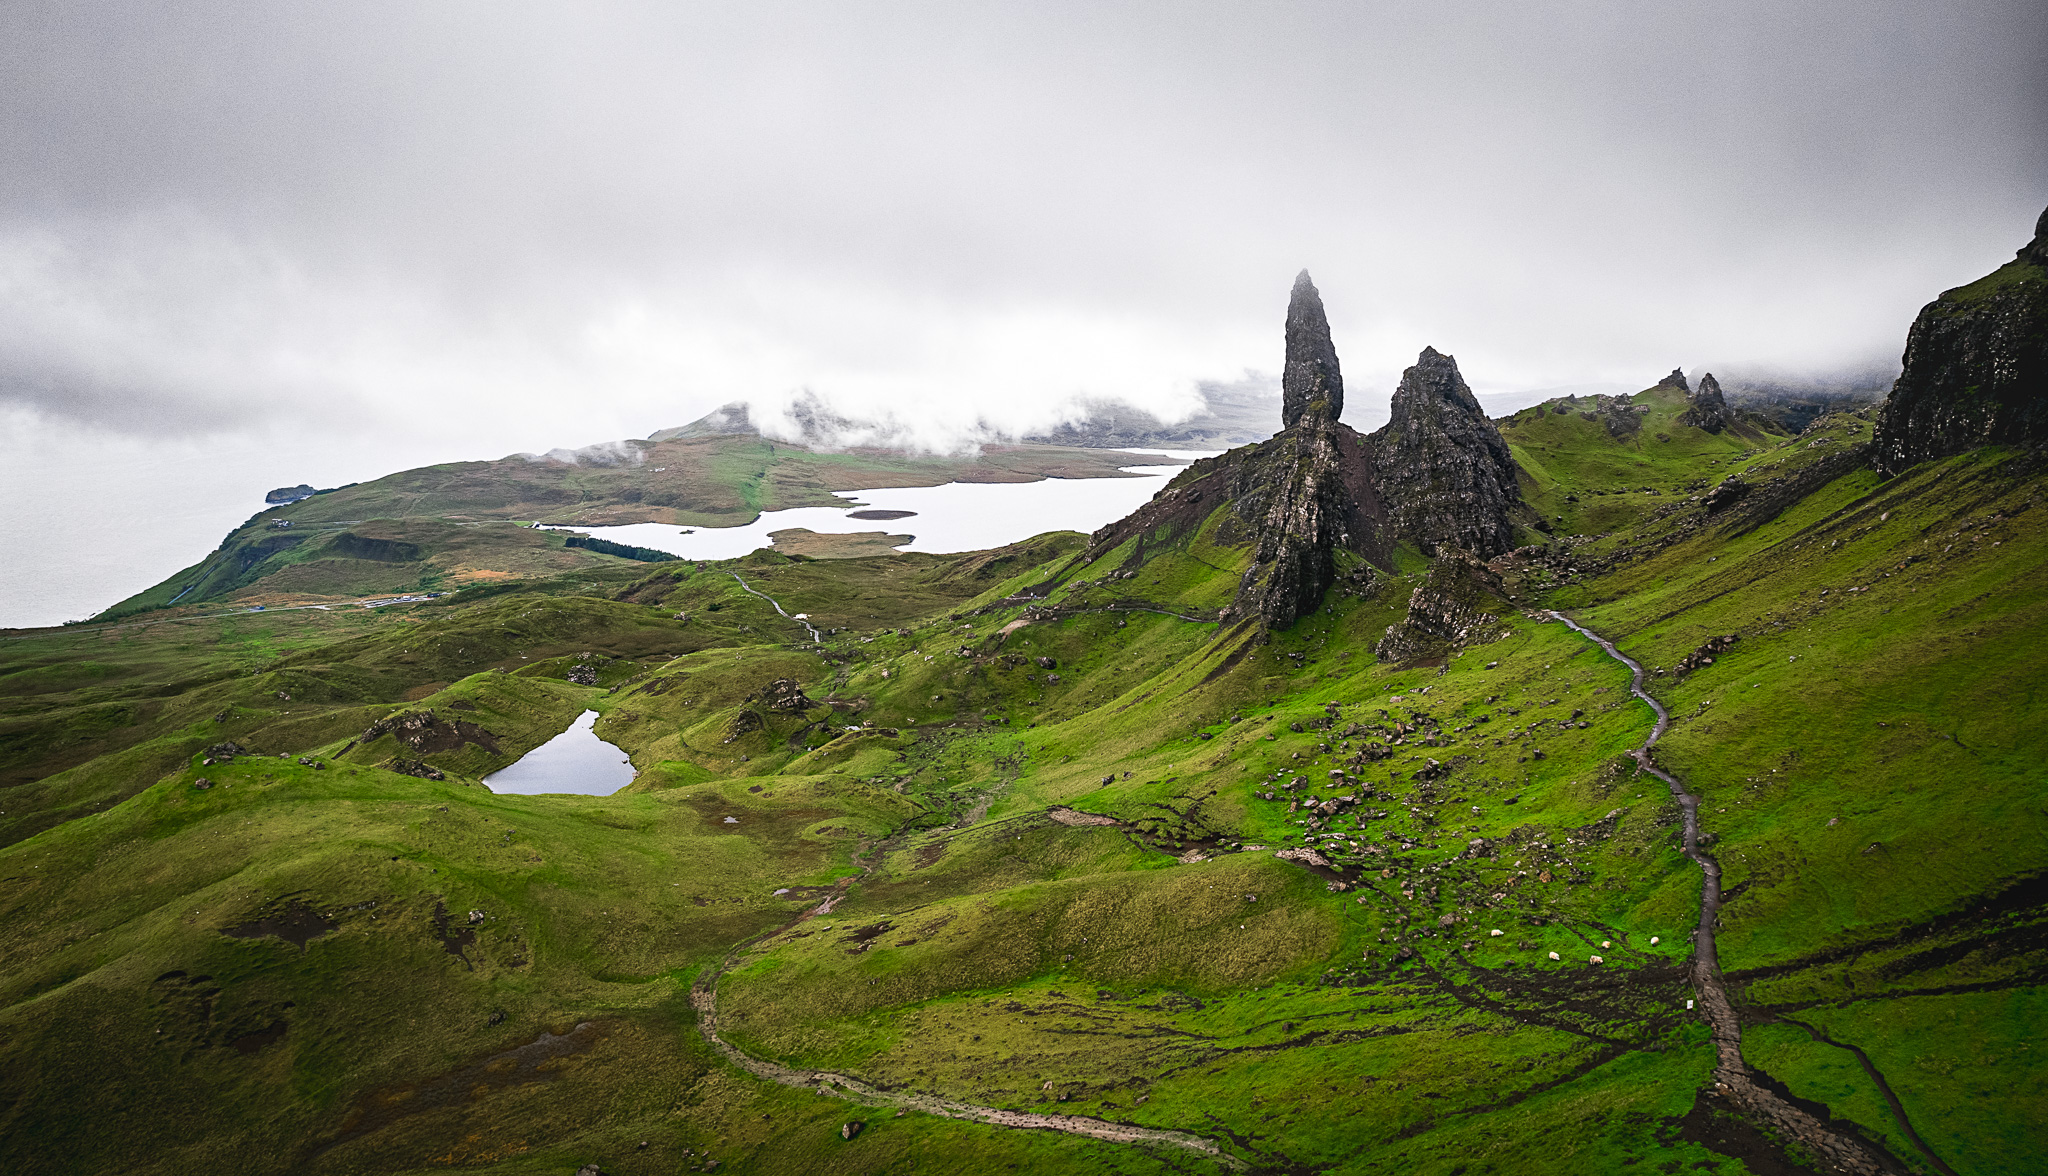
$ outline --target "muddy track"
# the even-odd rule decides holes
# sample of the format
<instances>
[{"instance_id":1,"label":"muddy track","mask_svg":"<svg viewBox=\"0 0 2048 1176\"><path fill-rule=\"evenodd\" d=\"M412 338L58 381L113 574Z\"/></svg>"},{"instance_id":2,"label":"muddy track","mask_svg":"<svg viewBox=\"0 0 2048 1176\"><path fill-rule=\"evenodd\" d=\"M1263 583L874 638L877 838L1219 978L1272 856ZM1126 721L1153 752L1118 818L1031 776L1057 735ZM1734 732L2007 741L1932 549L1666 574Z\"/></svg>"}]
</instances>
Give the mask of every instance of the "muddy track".
<instances>
[{"instance_id":1,"label":"muddy track","mask_svg":"<svg viewBox=\"0 0 2048 1176\"><path fill-rule=\"evenodd\" d=\"M1553 609L1547 614L1598 645L1609 657L1627 666L1632 674L1630 692L1652 708L1657 719L1647 740L1629 753L1642 770L1664 782L1683 810L1683 852L1704 872L1699 921L1693 936L1692 978L1717 1051L1715 1095L1808 1147L1833 1170L1865 1176L1901 1171L1896 1161L1862 1140L1843 1136L1754 1080L1741 1055L1741 1027L1718 964L1714 932L1721 904L1721 872L1718 862L1699 847L1698 797L1688 792L1676 777L1656 766L1649 752L1667 731L1671 716L1663 705L1644 689L1645 673L1640 663L1620 652L1612 642Z\"/></svg>"}]
</instances>

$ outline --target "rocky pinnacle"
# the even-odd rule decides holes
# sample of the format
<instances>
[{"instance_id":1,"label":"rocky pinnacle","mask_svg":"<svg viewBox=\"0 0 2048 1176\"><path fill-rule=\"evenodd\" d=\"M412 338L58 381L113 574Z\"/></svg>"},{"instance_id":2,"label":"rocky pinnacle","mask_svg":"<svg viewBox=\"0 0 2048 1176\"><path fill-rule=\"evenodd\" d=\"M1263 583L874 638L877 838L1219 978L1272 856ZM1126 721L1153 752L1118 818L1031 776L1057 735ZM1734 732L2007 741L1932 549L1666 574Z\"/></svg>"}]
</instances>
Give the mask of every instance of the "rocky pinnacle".
<instances>
[{"instance_id":1,"label":"rocky pinnacle","mask_svg":"<svg viewBox=\"0 0 2048 1176\"><path fill-rule=\"evenodd\" d=\"M1283 372L1283 429L1292 428L1310 415L1334 422L1340 417L1343 405L1343 388L1339 363L1320 296L1307 271L1303 270L1293 284L1285 327L1285 362Z\"/></svg>"},{"instance_id":2,"label":"rocky pinnacle","mask_svg":"<svg viewBox=\"0 0 2048 1176\"><path fill-rule=\"evenodd\" d=\"M1445 548L1458 548L1488 560L1516 547L1510 512L1519 503L1518 468L1507 445L1462 378L1454 358L1425 347L1416 364L1406 370L1392 398L1389 424L1372 435L1381 490L1390 504L1397 537L1413 542L1432 558Z\"/></svg>"}]
</instances>

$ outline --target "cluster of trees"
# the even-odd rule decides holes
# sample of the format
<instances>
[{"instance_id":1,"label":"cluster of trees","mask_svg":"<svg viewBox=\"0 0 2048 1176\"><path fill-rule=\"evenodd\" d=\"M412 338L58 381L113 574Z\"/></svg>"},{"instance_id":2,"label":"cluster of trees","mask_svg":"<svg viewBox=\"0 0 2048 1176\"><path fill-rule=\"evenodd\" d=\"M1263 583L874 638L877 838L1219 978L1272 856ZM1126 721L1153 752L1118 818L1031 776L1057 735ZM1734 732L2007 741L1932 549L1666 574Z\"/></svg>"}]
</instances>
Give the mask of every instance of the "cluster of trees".
<instances>
[{"instance_id":1,"label":"cluster of trees","mask_svg":"<svg viewBox=\"0 0 2048 1176\"><path fill-rule=\"evenodd\" d=\"M566 541L565 546L587 549L599 553L645 562L663 562L674 561L680 558L672 554L654 549L622 544L602 539L582 536L570 536Z\"/></svg>"}]
</instances>

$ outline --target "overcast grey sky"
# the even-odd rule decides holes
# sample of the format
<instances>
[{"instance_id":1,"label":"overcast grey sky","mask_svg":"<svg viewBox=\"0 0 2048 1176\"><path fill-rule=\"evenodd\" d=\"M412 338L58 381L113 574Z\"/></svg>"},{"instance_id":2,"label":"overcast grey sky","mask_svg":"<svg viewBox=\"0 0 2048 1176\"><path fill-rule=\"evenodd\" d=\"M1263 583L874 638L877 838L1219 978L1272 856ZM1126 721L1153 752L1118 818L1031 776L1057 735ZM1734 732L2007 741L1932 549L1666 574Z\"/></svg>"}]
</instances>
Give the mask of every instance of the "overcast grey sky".
<instances>
[{"instance_id":1,"label":"overcast grey sky","mask_svg":"<svg viewBox=\"0 0 2048 1176\"><path fill-rule=\"evenodd\" d=\"M1287 287L1304 264L1322 287L1355 402L1384 392L1424 343L1454 353L1481 392L1612 379L1639 388L1680 363L1827 371L1893 363L1918 306L2010 257L2048 198L2048 23L2038 2L1284 4L811 4L179 3L5 4L0 27L0 429L173 441L219 435L352 439L360 461L482 456L646 434L739 396L771 401L806 388L854 408L882 403L943 429L978 416L1030 425L1071 395L1119 396L1165 410L1186 403L1194 381L1278 369Z\"/></svg>"}]
</instances>

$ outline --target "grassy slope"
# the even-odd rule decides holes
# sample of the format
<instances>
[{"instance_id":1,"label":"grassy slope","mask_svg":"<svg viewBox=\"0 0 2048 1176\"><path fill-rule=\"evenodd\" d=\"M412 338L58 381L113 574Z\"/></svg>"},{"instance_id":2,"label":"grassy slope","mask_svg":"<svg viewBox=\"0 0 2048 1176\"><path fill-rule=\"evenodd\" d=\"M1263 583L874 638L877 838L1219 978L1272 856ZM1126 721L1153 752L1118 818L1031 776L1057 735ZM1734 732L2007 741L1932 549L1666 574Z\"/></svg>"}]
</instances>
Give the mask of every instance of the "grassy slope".
<instances>
[{"instance_id":1,"label":"grassy slope","mask_svg":"<svg viewBox=\"0 0 2048 1176\"><path fill-rule=\"evenodd\" d=\"M606 467L520 458L423 467L264 510L231 533L208 558L102 612L97 619L108 620L173 606L225 600L267 604L455 587L474 582L555 575L631 562L564 546L566 536L511 524L533 521L598 525L653 521L694 526L744 526L764 511L803 506L844 506L835 493L891 486L927 486L953 482L1022 482L1054 477L1122 477L1130 454L1036 445L990 447L970 458L921 458L878 452L818 453L752 436L719 436L636 445L640 460ZM784 553L835 557L888 554L888 535L822 536L792 530L775 541Z\"/></svg>"},{"instance_id":2,"label":"grassy slope","mask_svg":"<svg viewBox=\"0 0 2048 1176\"><path fill-rule=\"evenodd\" d=\"M403 1170L453 1162L511 1173L602 1159L609 1172L672 1171L710 1151L734 1171L954 1169L1037 1164L1074 1172L1204 1167L1141 1151L909 1116L842 1144L845 1104L761 1085L709 1059L689 1025L687 977L863 867L836 911L750 949L720 987L731 1035L759 1052L952 1096L1220 1134L1255 1161L1349 1172L1604 1170L1641 1162L1743 1170L1695 1094L1712 1064L1680 973L1699 882L1675 847L1674 806L1621 758L1649 729L1620 668L1560 626L1515 617L1509 636L1438 665L1386 667L1369 654L1418 574L1331 606L1268 644L1160 614L1094 612L1002 632L1021 610L986 606L1065 567L1076 545L1056 537L987 557L801 561L768 554L587 592L462 599L403 615L225 618L241 645L59 632L6 650L21 718L131 699L166 664L193 667L177 705L196 715L231 697L244 743L331 755L368 720L402 703L464 712L501 736L499 757L472 747L428 757L453 777L439 785L378 772L389 738L319 773L278 761L238 761L223 789L193 792L196 719L132 720L179 755L117 805L0 849L10 902L1 929L8 1158L105 1169L148 1131L165 1139L163 1166L280 1171L276 1140L312 1170ZM2041 484L1978 454L1879 485L1852 473L1762 527L1736 534L1685 499L1732 468L1784 475L1864 428L1851 418L1787 447L1691 432L1652 417L1635 439L1562 438L1556 413L1510 431L1547 513L1605 539L1576 545L1581 571L1522 578L1661 668L1719 632L1743 635L1713 666L1652 680L1679 720L1659 754L1701 794L1731 888L1721 951L1760 1021L1745 1042L1755 1065L1914 1159L1861 1068L1783 1017L1867 1050L1928 1140L1960 1171L2022 1171L2040 1082L2040 898L1999 893L2040 868L2039 692ZM436 1104L324 1153L368 1091L421 1082L583 1018L605 1033L559 1077ZM588 707L644 773L615 798L495 798L472 781ZM1155 555L1136 579L1101 583L1107 560L1055 601L1151 600L1197 616L1236 566L1199 534ZM330 912L372 901L305 948L217 933L293 893ZM1355 890L1240 846L1313 839L1362 871ZM487 912L469 968L439 946L433 899ZM728 568L830 630L825 656L789 647L802 634L731 580ZM748 697L784 675L837 708L767 714ZM1369 791L1360 809L1314 828L1296 799ZM1367 740L1395 753L1334 788L1326 772ZM1117 816L1123 827L1068 827L1041 815L1051 803ZM232 1042L271 1018L292 1026L243 1056ZM329 717L286 722L273 681ZM157 976L213 976L210 1007ZM126 1091L130 1112L112 1133L100 1101ZM597 688L559 681L584 660L601 667ZM726 742L744 708L764 727ZM200 684L200 666L250 669Z\"/></svg>"}]
</instances>

